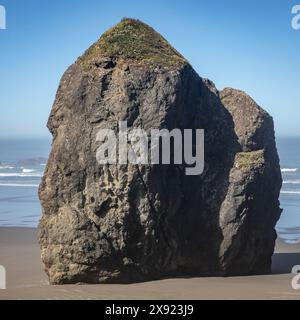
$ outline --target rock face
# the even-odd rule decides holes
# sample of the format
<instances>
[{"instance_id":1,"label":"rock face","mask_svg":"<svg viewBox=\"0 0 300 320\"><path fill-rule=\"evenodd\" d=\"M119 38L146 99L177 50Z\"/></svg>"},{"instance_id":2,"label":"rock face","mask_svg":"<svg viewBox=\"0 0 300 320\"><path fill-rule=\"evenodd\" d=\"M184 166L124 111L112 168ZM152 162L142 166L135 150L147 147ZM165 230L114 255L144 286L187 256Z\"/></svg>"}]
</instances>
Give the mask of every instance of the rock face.
<instances>
[{"instance_id":1,"label":"rock face","mask_svg":"<svg viewBox=\"0 0 300 320\"><path fill-rule=\"evenodd\" d=\"M106 33L68 69L62 78L48 123L48 127L53 136L52 150L39 191L43 212L39 228L39 238L45 270L52 284L77 283L126 283L150 280L173 276L221 276L269 273L276 235L274 228L281 212L278 199L281 186L281 176L275 142L272 118L244 93L233 89L226 89L219 93L211 81L200 78L187 61L154 30L140 21L126 19ZM99 129L118 129L118 122L127 120L129 128L158 129L205 129L205 169L200 176L186 176L185 165L99 165L96 159L96 152L99 145L95 138Z\"/></svg>"},{"instance_id":2,"label":"rock face","mask_svg":"<svg viewBox=\"0 0 300 320\"><path fill-rule=\"evenodd\" d=\"M223 104L232 116L240 150L236 153L234 163L229 176L229 183L227 193L220 209L220 225L222 229L223 239L220 249L221 263L226 275L260 274L270 272L271 259L274 249L274 244L277 235L274 229L281 213L278 199L282 182L278 156L275 143L272 118L247 95L241 91L226 88L219 94Z\"/></svg>"}]
</instances>

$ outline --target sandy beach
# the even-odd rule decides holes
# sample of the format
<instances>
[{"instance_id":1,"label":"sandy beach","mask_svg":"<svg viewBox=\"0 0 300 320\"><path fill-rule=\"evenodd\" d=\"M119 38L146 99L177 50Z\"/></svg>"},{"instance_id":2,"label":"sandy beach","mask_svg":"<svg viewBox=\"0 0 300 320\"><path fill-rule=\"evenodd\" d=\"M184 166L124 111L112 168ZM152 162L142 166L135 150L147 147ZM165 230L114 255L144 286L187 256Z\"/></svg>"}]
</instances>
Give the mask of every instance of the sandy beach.
<instances>
[{"instance_id":1,"label":"sandy beach","mask_svg":"<svg viewBox=\"0 0 300 320\"><path fill-rule=\"evenodd\" d=\"M292 275L291 270L294 265L300 265L300 245L288 245L279 240L277 242L276 252L273 257L273 275L225 278L191 278L169 279L144 283L125 285L76 285L54 286L49 285L40 260L40 253L36 237L37 229L9 228L0 228L0 265L5 266L7 274L7 290L0 290L0 299L160 299L228 299L232 300L239 299L300 299L300 290L293 290L291 286Z\"/></svg>"}]
</instances>

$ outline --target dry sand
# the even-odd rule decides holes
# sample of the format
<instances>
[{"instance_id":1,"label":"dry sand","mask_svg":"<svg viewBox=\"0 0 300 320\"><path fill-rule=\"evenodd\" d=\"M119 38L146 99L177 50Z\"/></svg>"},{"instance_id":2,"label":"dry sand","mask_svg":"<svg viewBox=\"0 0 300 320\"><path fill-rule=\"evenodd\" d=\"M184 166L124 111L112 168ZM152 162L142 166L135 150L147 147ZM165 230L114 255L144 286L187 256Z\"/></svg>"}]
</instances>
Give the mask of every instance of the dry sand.
<instances>
[{"instance_id":1,"label":"dry sand","mask_svg":"<svg viewBox=\"0 0 300 320\"><path fill-rule=\"evenodd\" d=\"M36 229L10 228L0 228L0 264L6 268L7 276L7 290L0 290L0 299L130 299L232 299L300 299L300 290L293 290L291 286L292 275L291 270L294 265L300 265L300 245L288 245L279 240L273 259L273 275L241 277L221 278L193 278L169 279L144 283L125 285L79 285L49 286L40 259L40 253L36 238Z\"/></svg>"}]
</instances>

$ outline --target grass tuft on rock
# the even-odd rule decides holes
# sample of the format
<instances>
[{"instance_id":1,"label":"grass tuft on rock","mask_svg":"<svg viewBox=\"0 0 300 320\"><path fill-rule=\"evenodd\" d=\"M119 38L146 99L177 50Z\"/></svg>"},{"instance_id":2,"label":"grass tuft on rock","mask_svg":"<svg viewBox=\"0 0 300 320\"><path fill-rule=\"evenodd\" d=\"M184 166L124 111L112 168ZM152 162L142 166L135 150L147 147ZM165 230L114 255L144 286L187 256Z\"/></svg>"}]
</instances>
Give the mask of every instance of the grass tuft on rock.
<instances>
[{"instance_id":1,"label":"grass tuft on rock","mask_svg":"<svg viewBox=\"0 0 300 320\"><path fill-rule=\"evenodd\" d=\"M250 169L255 166L259 166L264 164L265 163L264 156L264 150L260 150L256 151L246 152L237 153L235 159L235 164L237 168L242 169Z\"/></svg>"},{"instance_id":2,"label":"grass tuft on rock","mask_svg":"<svg viewBox=\"0 0 300 320\"><path fill-rule=\"evenodd\" d=\"M124 18L121 22L104 33L98 41L88 49L84 55L79 59L83 64L87 65L98 57L100 56L122 58L126 60L132 60L154 66L171 67L179 67L187 63L186 59L179 53L158 33L152 28L139 20Z\"/></svg>"}]
</instances>

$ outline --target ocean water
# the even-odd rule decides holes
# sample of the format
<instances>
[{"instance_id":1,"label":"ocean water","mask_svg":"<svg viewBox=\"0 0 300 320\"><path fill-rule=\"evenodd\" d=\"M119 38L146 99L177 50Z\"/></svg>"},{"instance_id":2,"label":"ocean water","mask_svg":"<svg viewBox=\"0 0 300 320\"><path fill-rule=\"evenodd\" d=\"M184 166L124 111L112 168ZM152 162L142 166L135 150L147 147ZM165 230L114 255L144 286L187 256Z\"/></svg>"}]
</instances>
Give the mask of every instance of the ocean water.
<instances>
[{"instance_id":1,"label":"ocean water","mask_svg":"<svg viewBox=\"0 0 300 320\"><path fill-rule=\"evenodd\" d=\"M277 138L277 145L280 158L280 162L283 180L283 184L280 196L280 200L283 211L280 219L276 227L278 235L287 242L294 243L298 243L300 240L300 138Z\"/></svg>"},{"instance_id":2,"label":"ocean water","mask_svg":"<svg viewBox=\"0 0 300 320\"><path fill-rule=\"evenodd\" d=\"M51 144L50 140L0 140L0 226L36 227L40 217L41 209L37 194L40 181L44 171ZM280 197L281 205L283 212L280 220L277 225L277 231L279 236L287 242L295 243L300 241L300 138L277 138L277 145L280 157L283 180L283 186Z\"/></svg>"},{"instance_id":3,"label":"ocean water","mask_svg":"<svg viewBox=\"0 0 300 320\"><path fill-rule=\"evenodd\" d=\"M41 209L37 193L39 184L44 171L46 162L50 151L50 140L0 140L0 226L36 227L40 217Z\"/></svg>"}]
</instances>

